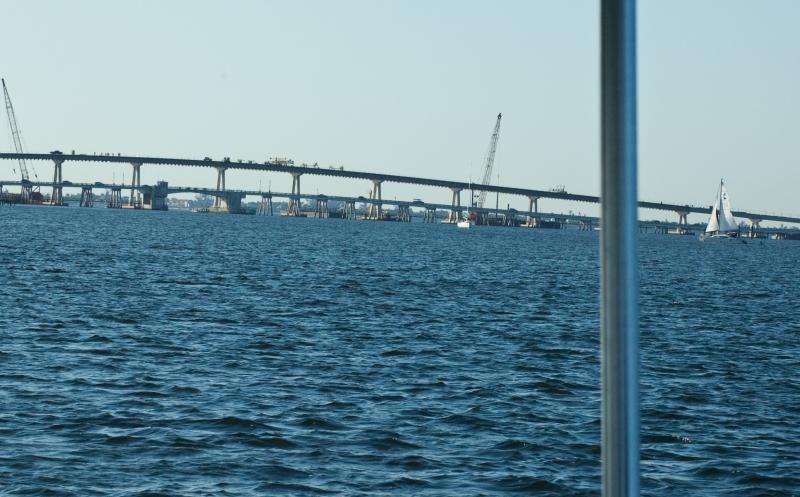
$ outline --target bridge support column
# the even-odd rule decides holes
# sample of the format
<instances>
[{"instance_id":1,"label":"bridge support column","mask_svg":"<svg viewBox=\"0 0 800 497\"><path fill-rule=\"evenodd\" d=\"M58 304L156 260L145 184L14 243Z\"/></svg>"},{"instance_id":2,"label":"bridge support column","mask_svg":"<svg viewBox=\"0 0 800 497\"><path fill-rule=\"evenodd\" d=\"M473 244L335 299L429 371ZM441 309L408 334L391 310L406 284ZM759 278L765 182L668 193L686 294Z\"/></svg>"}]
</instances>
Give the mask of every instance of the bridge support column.
<instances>
[{"instance_id":1,"label":"bridge support column","mask_svg":"<svg viewBox=\"0 0 800 497\"><path fill-rule=\"evenodd\" d=\"M532 228L539 227L539 218L535 214L538 213L538 201L539 197L533 196L528 196L529 204L528 211L534 214L529 214L526 224L523 226Z\"/></svg>"},{"instance_id":2,"label":"bridge support column","mask_svg":"<svg viewBox=\"0 0 800 497\"><path fill-rule=\"evenodd\" d=\"M257 214L262 215L266 215L273 216L273 211L272 194L262 194L262 199L258 207Z\"/></svg>"},{"instance_id":3,"label":"bridge support column","mask_svg":"<svg viewBox=\"0 0 800 497\"><path fill-rule=\"evenodd\" d=\"M292 173L292 183L291 196L289 200L286 216L300 216L300 178L302 173Z\"/></svg>"},{"instance_id":4,"label":"bridge support column","mask_svg":"<svg viewBox=\"0 0 800 497\"><path fill-rule=\"evenodd\" d=\"M759 237L758 232L760 225L761 219L753 218L749 218L750 226L747 235L751 238L755 238Z\"/></svg>"},{"instance_id":5,"label":"bridge support column","mask_svg":"<svg viewBox=\"0 0 800 497\"><path fill-rule=\"evenodd\" d=\"M19 187L21 188L20 193L20 201L24 204L28 204L33 202L33 187L30 185L24 184Z\"/></svg>"},{"instance_id":6,"label":"bridge support column","mask_svg":"<svg viewBox=\"0 0 800 497\"><path fill-rule=\"evenodd\" d=\"M110 196L106 205L108 209L109 208L122 208L122 202L121 187L112 187L111 189Z\"/></svg>"},{"instance_id":7,"label":"bridge support column","mask_svg":"<svg viewBox=\"0 0 800 497\"><path fill-rule=\"evenodd\" d=\"M81 196L79 205L82 207L93 207L93 192L92 187L82 187Z\"/></svg>"},{"instance_id":8,"label":"bridge support column","mask_svg":"<svg viewBox=\"0 0 800 497\"><path fill-rule=\"evenodd\" d=\"M370 203L367 212L366 219L373 220L383 220L382 198L381 185L383 180L373 180L373 187L370 193L370 199L377 200L377 203Z\"/></svg>"},{"instance_id":9,"label":"bridge support column","mask_svg":"<svg viewBox=\"0 0 800 497\"><path fill-rule=\"evenodd\" d=\"M442 223L447 224L454 224L458 222L461 218L462 209L461 208L460 194L462 190L459 188L452 188L452 194L451 209L449 213L448 218Z\"/></svg>"},{"instance_id":10,"label":"bridge support column","mask_svg":"<svg viewBox=\"0 0 800 497\"><path fill-rule=\"evenodd\" d=\"M436 221L436 209L431 207L426 207L425 212L423 216L423 222L428 223L435 223Z\"/></svg>"},{"instance_id":11,"label":"bridge support column","mask_svg":"<svg viewBox=\"0 0 800 497\"><path fill-rule=\"evenodd\" d=\"M401 204L397 206L397 221L402 222L411 222L411 210L409 205L405 204Z\"/></svg>"},{"instance_id":12,"label":"bridge support column","mask_svg":"<svg viewBox=\"0 0 800 497\"><path fill-rule=\"evenodd\" d=\"M352 220L356 218L356 205L355 201L348 200L344 203L343 208L343 218Z\"/></svg>"},{"instance_id":13,"label":"bridge support column","mask_svg":"<svg viewBox=\"0 0 800 497\"><path fill-rule=\"evenodd\" d=\"M328 218L329 214L327 202L328 202L326 198L317 198L315 202L315 217L320 218Z\"/></svg>"},{"instance_id":14,"label":"bridge support column","mask_svg":"<svg viewBox=\"0 0 800 497\"><path fill-rule=\"evenodd\" d=\"M217 175L216 190L219 192L223 192L226 190L225 183L225 174L227 167L221 166L216 168L217 170ZM224 195L217 194L219 195L215 196L213 207L214 209L225 210L228 208L227 197L223 194Z\"/></svg>"},{"instance_id":15,"label":"bridge support column","mask_svg":"<svg viewBox=\"0 0 800 497\"><path fill-rule=\"evenodd\" d=\"M21 188L20 193L20 203L27 204L32 203L33 193L33 186L24 184L19 188Z\"/></svg>"},{"instance_id":16,"label":"bridge support column","mask_svg":"<svg viewBox=\"0 0 800 497\"><path fill-rule=\"evenodd\" d=\"M62 168L63 160L54 160L54 169L53 188L51 196L51 205L60 206L64 205L63 197L62 176Z\"/></svg>"},{"instance_id":17,"label":"bridge support column","mask_svg":"<svg viewBox=\"0 0 800 497\"><path fill-rule=\"evenodd\" d=\"M675 211L678 215L678 226L676 229L675 234L683 235L688 234L688 230L686 227L688 224L688 217L689 211ZM669 234L669 229L665 227L665 234Z\"/></svg>"},{"instance_id":18,"label":"bridge support column","mask_svg":"<svg viewBox=\"0 0 800 497\"><path fill-rule=\"evenodd\" d=\"M140 186L141 188L141 181L140 177L141 163L132 163L133 171L131 183L131 190L128 205L131 208L141 208L142 202Z\"/></svg>"},{"instance_id":19,"label":"bridge support column","mask_svg":"<svg viewBox=\"0 0 800 497\"><path fill-rule=\"evenodd\" d=\"M166 201L168 193L168 182L159 181L155 186L151 186L147 185L141 188L140 192L142 196L141 208L152 210L168 210L167 202Z\"/></svg>"}]
</instances>

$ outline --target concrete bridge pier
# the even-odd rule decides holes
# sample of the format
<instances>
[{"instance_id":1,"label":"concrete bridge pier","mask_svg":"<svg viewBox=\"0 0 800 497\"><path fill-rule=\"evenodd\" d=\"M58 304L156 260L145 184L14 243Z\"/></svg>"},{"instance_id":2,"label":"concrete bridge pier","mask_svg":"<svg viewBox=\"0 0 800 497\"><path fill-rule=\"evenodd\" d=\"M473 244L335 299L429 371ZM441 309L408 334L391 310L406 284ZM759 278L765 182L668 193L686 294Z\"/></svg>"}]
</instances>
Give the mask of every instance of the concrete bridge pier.
<instances>
[{"instance_id":1,"label":"concrete bridge pier","mask_svg":"<svg viewBox=\"0 0 800 497\"><path fill-rule=\"evenodd\" d=\"M63 160L54 160L54 176L53 183L54 183L51 196L51 205L60 206L65 205L63 199L62 174L62 168Z\"/></svg>"},{"instance_id":2,"label":"concrete bridge pier","mask_svg":"<svg viewBox=\"0 0 800 497\"><path fill-rule=\"evenodd\" d=\"M152 210L168 210L167 202L166 201L168 193L168 182L159 181L156 186L150 186L142 187L142 199L141 208Z\"/></svg>"},{"instance_id":3,"label":"concrete bridge pier","mask_svg":"<svg viewBox=\"0 0 800 497\"><path fill-rule=\"evenodd\" d=\"M242 207L242 203L245 197L245 193L233 191L225 191L217 193L214 204L212 207L204 209L199 209L197 211L224 214L241 214L247 211ZM149 208L146 202L145 204L145 208ZM156 207L151 208L156 209Z\"/></svg>"},{"instance_id":4,"label":"concrete bridge pier","mask_svg":"<svg viewBox=\"0 0 800 497\"><path fill-rule=\"evenodd\" d=\"M579 221L579 230L582 231L592 231L594 227L592 221L590 220L581 220L583 221Z\"/></svg>"},{"instance_id":5,"label":"concrete bridge pier","mask_svg":"<svg viewBox=\"0 0 800 497\"><path fill-rule=\"evenodd\" d=\"M290 197L286 214L288 216L300 216L300 204L301 203L300 196L300 178L303 173L291 173L292 177L292 182L291 197Z\"/></svg>"},{"instance_id":6,"label":"concrete bridge pier","mask_svg":"<svg viewBox=\"0 0 800 497\"><path fill-rule=\"evenodd\" d=\"M80 204L79 202L80 207L93 207L93 192L92 187L88 187L84 186L81 191Z\"/></svg>"},{"instance_id":7,"label":"concrete bridge pier","mask_svg":"<svg viewBox=\"0 0 800 497\"><path fill-rule=\"evenodd\" d=\"M317 198L315 202L315 217L324 219L329 217L328 202L326 198Z\"/></svg>"},{"instance_id":8,"label":"concrete bridge pier","mask_svg":"<svg viewBox=\"0 0 800 497\"><path fill-rule=\"evenodd\" d=\"M423 216L423 222L428 223L435 223L436 221L436 209L431 207L426 207L425 212Z\"/></svg>"},{"instance_id":9,"label":"concrete bridge pier","mask_svg":"<svg viewBox=\"0 0 800 497\"><path fill-rule=\"evenodd\" d=\"M221 167L216 167L217 171L217 175L216 190L219 192L223 192L226 190L225 183L225 179L226 167L220 166ZM213 208L219 210L228 210L227 195L216 195L214 201Z\"/></svg>"},{"instance_id":10,"label":"concrete bridge pier","mask_svg":"<svg viewBox=\"0 0 800 497\"><path fill-rule=\"evenodd\" d=\"M748 233L751 238L755 238L757 233L760 228L760 222L763 220L756 218L749 218L750 225L749 228Z\"/></svg>"},{"instance_id":11,"label":"concrete bridge pier","mask_svg":"<svg viewBox=\"0 0 800 497\"><path fill-rule=\"evenodd\" d=\"M262 194L262 198L257 210L257 214L261 215L265 215L272 216L273 214L273 209L272 194Z\"/></svg>"},{"instance_id":12,"label":"concrete bridge pier","mask_svg":"<svg viewBox=\"0 0 800 497\"><path fill-rule=\"evenodd\" d=\"M131 190L127 207L130 208L141 208L142 204L141 190L140 189L141 185L140 172L142 163L132 163L133 171L131 185Z\"/></svg>"},{"instance_id":13,"label":"concrete bridge pier","mask_svg":"<svg viewBox=\"0 0 800 497\"><path fill-rule=\"evenodd\" d=\"M409 204L401 204L397 206L397 221L402 222L411 222L411 210Z\"/></svg>"},{"instance_id":14,"label":"concrete bridge pier","mask_svg":"<svg viewBox=\"0 0 800 497\"><path fill-rule=\"evenodd\" d=\"M689 211L675 211L678 215L678 226L675 232L677 234L683 235L688 234L688 228L685 227L688 226L688 217ZM665 234L670 233L667 227L664 231Z\"/></svg>"},{"instance_id":15,"label":"concrete bridge pier","mask_svg":"<svg viewBox=\"0 0 800 497\"><path fill-rule=\"evenodd\" d=\"M534 213L538 213L538 201L539 197L533 196L528 196L529 204L528 211ZM523 226L532 228L539 227L539 220L538 216L534 215L529 215L526 222Z\"/></svg>"},{"instance_id":16,"label":"concrete bridge pier","mask_svg":"<svg viewBox=\"0 0 800 497\"><path fill-rule=\"evenodd\" d=\"M107 208L122 208L122 202L121 187L112 187L111 189L110 196L106 205Z\"/></svg>"},{"instance_id":17,"label":"concrete bridge pier","mask_svg":"<svg viewBox=\"0 0 800 497\"><path fill-rule=\"evenodd\" d=\"M24 184L19 187L21 188L20 193L20 197L21 203L26 204L31 203L33 196L33 187L30 185L26 185Z\"/></svg>"},{"instance_id":18,"label":"concrete bridge pier","mask_svg":"<svg viewBox=\"0 0 800 497\"><path fill-rule=\"evenodd\" d=\"M370 203L365 218L369 220L383 220L382 197L382 192L381 190L382 180L373 180L373 187L370 192L370 200L377 200L377 203Z\"/></svg>"},{"instance_id":19,"label":"concrete bridge pier","mask_svg":"<svg viewBox=\"0 0 800 497\"><path fill-rule=\"evenodd\" d=\"M356 205L355 201L349 201L344 202L343 207L343 218L352 220L356 218Z\"/></svg>"},{"instance_id":20,"label":"concrete bridge pier","mask_svg":"<svg viewBox=\"0 0 800 497\"><path fill-rule=\"evenodd\" d=\"M462 210L461 205L460 194L462 190L459 188L451 188L452 194L451 209L447 218L442 224L454 224L458 222L461 218Z\"/></svg>"}]
</instances>

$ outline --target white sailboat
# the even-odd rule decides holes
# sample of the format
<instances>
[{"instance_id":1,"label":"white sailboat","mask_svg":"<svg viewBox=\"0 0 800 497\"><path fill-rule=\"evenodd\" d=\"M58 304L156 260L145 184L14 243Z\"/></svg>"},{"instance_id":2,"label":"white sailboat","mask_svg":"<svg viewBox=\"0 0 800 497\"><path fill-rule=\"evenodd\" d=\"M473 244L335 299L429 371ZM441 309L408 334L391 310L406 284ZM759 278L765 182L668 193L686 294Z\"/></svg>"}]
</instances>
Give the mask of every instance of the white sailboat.
<instances>
[{"instance_id":1,"label":"white sailboat","mask_svg":"<svg viewBox=\"0 0 800 497\"><path fill-rule=\"evenodd\" d=\"M471 227L473 223L469 215L465 218L461 218L457 219L457 224L456 222L458 228L467 229ZM471 177L469 183L471 203L474 207L474 194L471 183Z\"/></svg>"},{"instance_id":2,"label":"white sailboat","mask_svg":"<svg viewBox=\"0 0 800 497\"><path fill-rule=\"evenodd\" d=\"M717 198L713 207L705 232L700 238L701 240L710 239L723 239L735 237L738 233L738 226L732 214L731 203L726 189L723 180L721 180Z\"/></svg>"}]
</instances>

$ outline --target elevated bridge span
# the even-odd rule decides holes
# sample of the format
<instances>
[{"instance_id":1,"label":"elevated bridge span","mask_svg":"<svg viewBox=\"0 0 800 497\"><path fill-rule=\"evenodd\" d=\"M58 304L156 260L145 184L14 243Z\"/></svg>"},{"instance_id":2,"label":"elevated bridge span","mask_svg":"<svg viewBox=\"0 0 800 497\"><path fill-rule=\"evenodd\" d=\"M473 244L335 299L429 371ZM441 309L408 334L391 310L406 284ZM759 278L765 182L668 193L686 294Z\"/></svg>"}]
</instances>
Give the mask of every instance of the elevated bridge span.
<instances>
[{"instance_id":1,"label":"elevated bridge span","mask_svg":"<svg viewBox=\"0 0 800 497\"><path fill-rule=\"evenodd\" d=\"M293 176L292 191L295 199L300 192L300 176L309 175L368 180L374 184L375 199L382 201L380 183L389 182L446 188L454 192L450 208L460 210L473 208L461 205L460 192L470 190L492 192L528 197L530 203L529 211L538 212L538 199L551 199L598 204L601 199L597 196L570 193L563 191L555 191L493 185L485 185L456 181L359 171L302 166L283 162L219 161L206 159L167 158L163 157L45 153L0 153L0 159L15 160L48 160L54 162L60 180L61 165L65 162L104 164L129 164L133 166L134 189L139 188L140 169L142 165L154 165L215 168L218 173L217 190L225 190L225 170L230 169L287 173ZM686 205L661 202L639 201L640 208L678 213L680 224L686 224L686 216L690 213L709 214L712 206ZM743 211L733 211L734 216L747 219L756 224L763 221L800 224L800 217L796 217ZM1 182L8 186L15 182Z\"/></svg>"}]
</instances>

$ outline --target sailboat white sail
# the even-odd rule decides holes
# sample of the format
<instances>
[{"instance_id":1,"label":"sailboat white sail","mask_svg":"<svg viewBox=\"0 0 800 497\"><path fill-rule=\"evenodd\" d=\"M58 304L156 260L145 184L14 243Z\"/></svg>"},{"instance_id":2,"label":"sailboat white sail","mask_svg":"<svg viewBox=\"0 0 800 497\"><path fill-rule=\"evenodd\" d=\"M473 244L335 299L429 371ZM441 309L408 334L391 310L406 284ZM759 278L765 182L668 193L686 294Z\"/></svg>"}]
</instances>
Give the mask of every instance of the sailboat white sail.
<instances>
[{"instance_id":1,"label":"sailboat white sail","mask_svg":"<svg viewBox=\"0 0 800 497\"><path fill-rule=\"evenodd\" d=\"M717 237L731 237L733 233L738 231L738 226L732 214L732 210L729 196L725 187L723 179L721 180L718 192L705 232L704 238Z\"/></svg>"},{"instance_id":2,"label":"sailboat white sail","mask_svg":"<svg viewBox=\"0 0 800 497\"><path fill-rule=\"evenodd\" d=\"M720 191L720 198L722 205L719 222L720 226L720 231L738 231L738 226L732 214L731 203L726 189L724 183L721 182Z\"/></svg>"}]
</instances>

